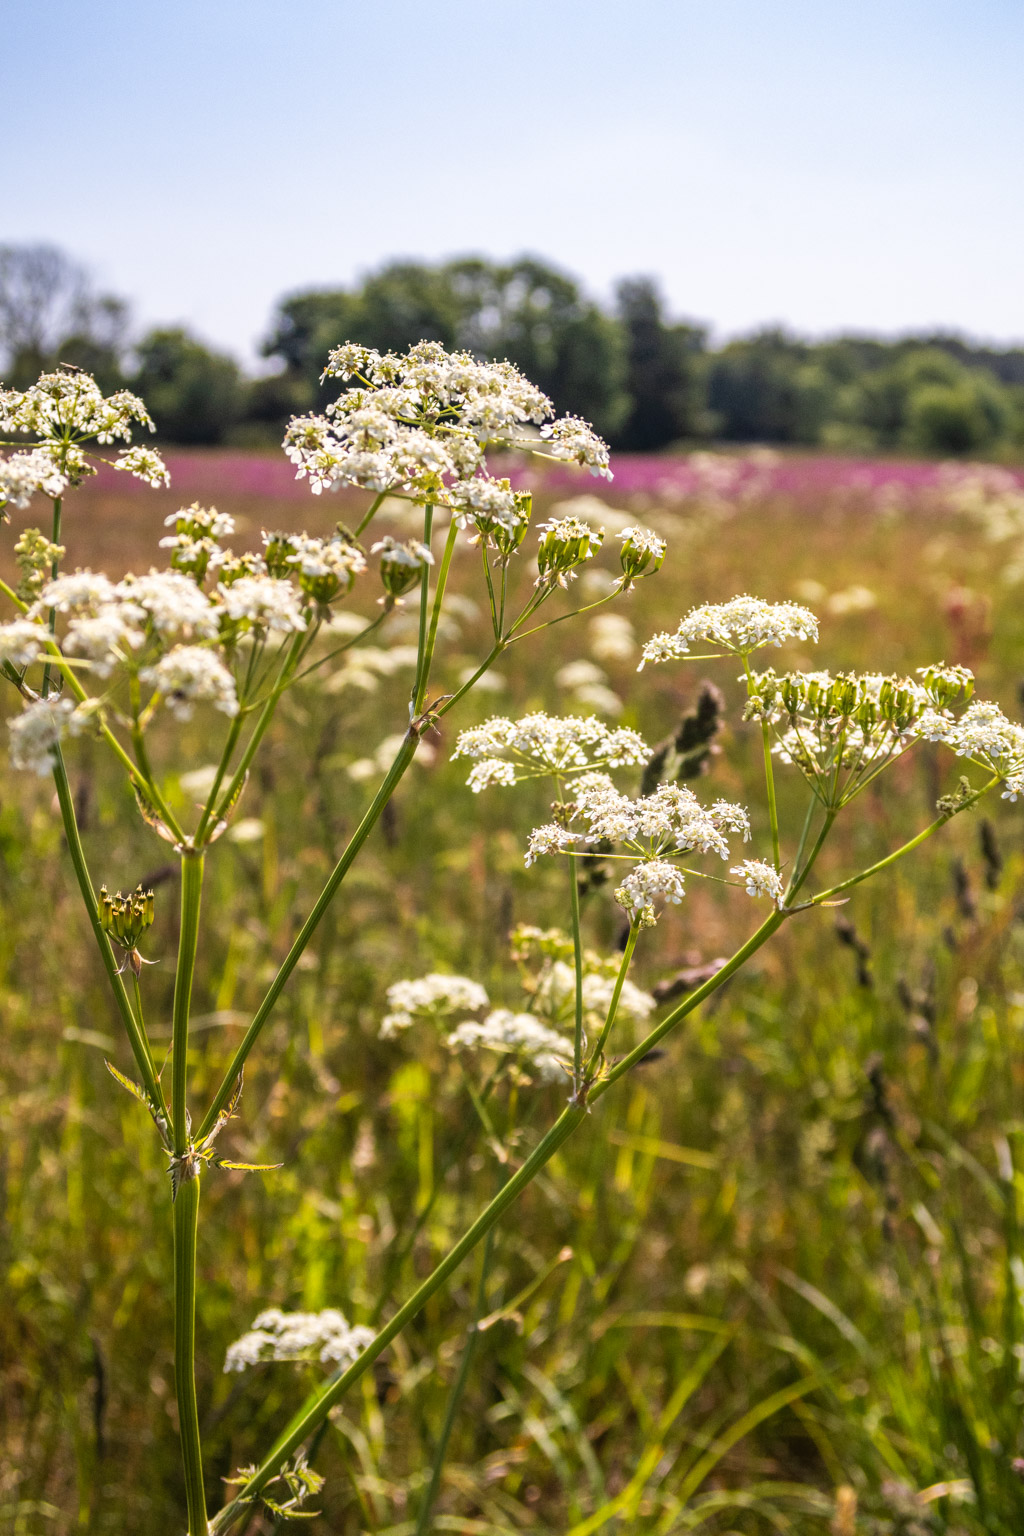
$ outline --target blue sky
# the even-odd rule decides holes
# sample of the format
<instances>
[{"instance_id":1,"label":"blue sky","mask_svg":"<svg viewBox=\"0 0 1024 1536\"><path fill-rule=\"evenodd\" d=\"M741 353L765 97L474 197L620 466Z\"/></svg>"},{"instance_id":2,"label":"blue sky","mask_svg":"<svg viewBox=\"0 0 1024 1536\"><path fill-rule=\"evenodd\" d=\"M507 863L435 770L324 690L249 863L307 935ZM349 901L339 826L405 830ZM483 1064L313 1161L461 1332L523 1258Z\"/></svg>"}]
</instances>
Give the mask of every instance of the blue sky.
<instances>
[{"instance_id":1,"label":"blue sky","mask_svg":"<svg viewBox=\"0 0 1024 1536\"><path fill-rule=\"evenodd\" d=\"M140 322L181 322L249 357L279 294L299 287L345 282L390 256L540 253L578 275L602 298L623 273L656 273L674 313L706 320L719 336L777 320L805 333L945 326L992 339L1024 340L1024 92L1024 9L1017 0L509 0L293 0L175 0L161 6L138 0L51 0L7 8L0 73L5 111L0 240L53 240L86 262L103 286L131 297Z\"/></svg>"}]
</instances>

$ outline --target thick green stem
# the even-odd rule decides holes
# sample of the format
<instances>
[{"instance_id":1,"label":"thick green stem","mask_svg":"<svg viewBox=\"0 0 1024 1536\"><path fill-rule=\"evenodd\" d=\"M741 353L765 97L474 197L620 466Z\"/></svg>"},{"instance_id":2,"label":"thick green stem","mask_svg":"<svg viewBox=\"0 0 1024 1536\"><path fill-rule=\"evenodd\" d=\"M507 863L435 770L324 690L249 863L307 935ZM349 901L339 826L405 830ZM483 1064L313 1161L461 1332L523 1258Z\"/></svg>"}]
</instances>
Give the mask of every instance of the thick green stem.
<instances>
[{"instance_id":1,"label":"thick green stem","mask_svg":"<svg viewBox=\"0 0 1024 1536\"><path fill-rule=\"evenodd\" d=\"M181 857L181 924L172 1013L172 1131L174 1155L179 1157L184 1153L188 1142L187 1087L188 1032L192 985L196 958L203 875L203 855L187 849Z\"/></svg>"},{"instance_id":2,"label":"thick green stem","mask_svg":"<svg viewBox=\"0 0 1024 1536\"><path fill-rule=\"evenodd\" d=\"M430 1480L422 1502L414 1536L425 1536L429 1529L430 1516L438 1493L449 1442L461 1400L467 1383L479 1333L479 1323L486 1307L486 1286L493 1246L494 1228L487 1233L483 1252L474 1315L468 1330L458 1372L450 1392L441 1431L436 1449Z\"/></svg>"},{"instance_id":3,"label":"thick green stem","mask_svg":"<svg viewBox=\"0 0 1024 1536\"><path fill-rule=\"evenodd\" d=\"M319 1392L313 1395L290 1423L252 1477L213 1520L211 1529L219 1533L226 1532L247 1506L355 1382L359 1380L391 1342L423 1308L585 1118L585 1107L567 1107L531 1154L431 1274L347 1370L333 1375Z\"/></svg>"},{"instance_id":4,"label":"thick green stem","mask_svg":"<svg viewBox=\"0 0 1024 1536\"><path fill-rule=\"evenodd\" d=\"M231 1093L238 1076L281 992L354 860L382 813L394 790L413 758L419 738L415 731L410 730L378 792L344 851L289 951L234 1055L221 1085L199 1129L199 1140L208 1133Z\"/></svg>"},{"instance_id":5,"label":"thick green stem","mask_svg":"<svg viewBox=\"0 0 1024 1536\"><path fill-rule=\"evenodd\" d=\"M570 904L574 953L575 988L574 1005L574 1055L573 1080L574 1096L579 1094L582 1084L583 1034L583 971L579 889L577 869L577 855L570 853L567 860L570 884Z\"/></svg>"},{"instance_id":6,"label":"thick green stem","mask_svg":"<svg viewBox=\"0 0 1024 1536\"><path fill-rule=\"evenodd\" d=\"M167 1119L167 1108L144 1031L133 1011L109 941L99 920L97 897L90 877L78 828L71 791L60 746L54 750L54 779L65 836L77 881L106 973L145 1089L155 1108Z\"/></svg>"},{"instance_id":7,"label":"thick green stem","mask_svg":"<svg viewBox=\"0 0 1024 1536\"><path fill-rule=\"evenodd\" d=\"M196 1244L200 1188L198 1175L179 1181L173 1205L175 1292L175 1380L187 1503L189 1536L207 1536L208 1528L194 1370L195 1335Z\"/></svg>"},{"instance_id":8,"label":"thick green stem","mask_svg":"<svg viewBox=\"0 0 1024 1536\"><path fill-rule=\"evenodd\" d=\"M417 684L413 702L413 715L418 716L424 707L439 620L459 526L453 520L450 526L441 561L430 619L429 628L424 636L421 623L421 642L417 676Z\"/></svg>"},{"instance_id":9,"label":"thick green stem","mask_svg":"<svg viewBox=\"0 0 1024 1536\"><path fill-rule=\"evenodd\" d=\"M421 572L417 664L417 668L411 698L411 719L420 713L427 684L425 665L429 596L429 566L425 563ZM430 546L434 507L429 502L424 509L423 543L429 551Z\"/></svg>"}]
</instances>

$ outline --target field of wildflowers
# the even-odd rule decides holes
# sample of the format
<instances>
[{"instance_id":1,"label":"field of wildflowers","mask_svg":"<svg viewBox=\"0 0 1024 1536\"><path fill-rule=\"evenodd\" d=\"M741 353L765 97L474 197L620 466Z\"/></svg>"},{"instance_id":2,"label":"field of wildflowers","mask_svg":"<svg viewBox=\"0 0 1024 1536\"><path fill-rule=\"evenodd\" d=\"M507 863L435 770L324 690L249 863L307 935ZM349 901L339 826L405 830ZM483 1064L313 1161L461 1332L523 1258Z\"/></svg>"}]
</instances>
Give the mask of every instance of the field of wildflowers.
<instances>
[{"instance_id":1,"label":"field of wildflowers","mask_svg":"<svg viewBox=\"0 0 1024 1536\"><path fill-rule=\"evenodd\" d=\"M618 995L613 1064L720 970L758 902L762 918L796 869L773 861L769 821L755 808L752 847L728 847L730 883L687 878L682 902L664 873L612 903L612 844L652 834L600 784L555 810L536 755L586 747L581 770L612 764L625 794L651 798L637 732L718 817L685 810L689 850L742 830L735 805L759 807L772 682L748 683L741 653L700 658L708 619L683 635L697 661L658 666L691 609L748 592L788 610L786 666L905 675L930 661L973 670L979 696L1018 713L1024 631L1015 579L1024 541L1024 498L1011 471L750 455L621 461L611 483L510 461L512 488L534 495L533 522L607 529L607 541L552 604L599 604L619 575L619 536L639 523L668 548L663 565L609 605L504 654L450 717L428 719L413 763L298 963L246 1068L244 1111L217 1143L227 1166L205 1182L198 1254L197 1410L214 1508L331 1367L352 1361L534 1149L571 1094L584 1118L514 1207L317 1426L271 1502L245 1507L249 1532L283 1526L308 1478L316 1530L350 1533L646 1532L1008 1533L1024 1520L1024 1245L1019 1228L1024 942L1020 805L993 795L891 871L790 924L610 1093L588 1107L572 1042L576 981L592 1046L652 893L667 903ZM5 770L1 809L3 1093L0 1099L0 1372L0 1529L24 1534L184 1528L173 1332L164 1297L173 1266L165 1155L147 1117L106 1070L134 1071L68 866L50 781ZM197 959L186 1066L200 1098L209 1101L302 921L402 742L417 655L416 601L384 606L358 587L330 622L339 647L379 620L374 636L285 694L205 881L211 939ZM106 470L70 497L62 537L78 566L145 571L174 514L196 499L257 543L261 527L320 538L363 513L351 490L314 497L283 460L185 453L170 458L171 488L152 490ZM68 781L87 857L110 885L154 894L108 918L130 961L145 929L147 1016L155 1056L168 1053L173 1035L178 865L145 824L98 740L82 735ZM826 890L930 826L962 767L925 741L875 781L873 750L853 760L860 817L839 825L815 879ZM491 641L478 549L456 542L438 632L434 703L461 693ZM176 822L209 800L218 765L208 713L180 709L155 727L152 748ZM777 818L792 860L804 815L803 742L776 753ZM563 859L586 833L602 858L579 863L586 950L575 967ZM373 525L387 558L421 535L421 510L391 497ZM511 726L532 716L594 719L568 743ZM231 704L210 668L165 690ZM6 530L0 575L15 583L14 534ZM510 601L530 602L533 571L513 577ZM809 732L814 701L786 709ZM820 618L822 662L802 613Z\"/></svg>"}]
</instances>

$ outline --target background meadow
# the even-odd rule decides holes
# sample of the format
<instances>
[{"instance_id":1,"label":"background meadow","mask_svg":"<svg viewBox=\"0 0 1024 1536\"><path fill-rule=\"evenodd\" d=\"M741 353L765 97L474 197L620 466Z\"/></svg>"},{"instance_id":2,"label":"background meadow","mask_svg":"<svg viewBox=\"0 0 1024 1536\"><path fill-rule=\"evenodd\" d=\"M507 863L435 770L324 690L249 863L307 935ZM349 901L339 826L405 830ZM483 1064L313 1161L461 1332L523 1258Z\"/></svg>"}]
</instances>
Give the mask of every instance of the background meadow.
<instances>
[{"instance_id":1,"label":"background meadow","mask_svg":"<svg viewBox=\"0 0 1024 1536\"><path fill-rule=\"evenodd\" d=\"M464 1533L723 1532L1017 1533L1023 1520L1024 1242L1019 1229L1024 945L1021 808L971 815L840 908L798 920L596 1111L498 1230L481 1298L477 1256L399 1340L318 1441L314 1460L327 1479L315 1532L411 1534L475 1306L484 1317L430 1529ZM542 790L468 792L463 764L448 761L456 730L496 712L605 712L661 741L694 706L705 677L724 693L728 714L701 791L760 804L759 738L740 722L741 691L728 661L636 671L639 641L697 604L742 593L807 602L822 618L822 641L791 664L905 671L940 658L974 667L980 691L1016 716L1024 670L1024 619L1014 579L1017 477L929 464L777 457L765 452L620 459L610 488L568 474L534 481L537 519L566 500L613 531L639 516L670 541L664 569L610 609L625 625L566 624L513 648L417 759L289 985L250 1065L229 1155L284 1165L268 1176L221 1173L205 1181L198 1386L211 1483L249 1461L308 1385L286 1364L226 1376L224 1351L263 1307L339 1308L360 1324L391 1315L559 1109L560 1086L494 1097L490 1136L475 1122L467 1080L423 1035L377 1039L388 984L437 968L475 977L500 1004L520 995L510 930L560 919L565 872L522 864L526 833L547 815ZM171 1260L162 1161L145 1115L108 1077L103 1058L129 1065L72 884L47 784L4 771L0 796L0 1289L0 1530L25 1535L180 1528L179 1467L165 1283ZM231 832L210 855L205 903L215 937L200 955L193 1069L210 1086L368 797L382 744L405 727L410 611L397 613L322 686L288 694ZM283 461L232 453L171 453L172 491L153 494L101 477L70 500L68 562L116 571L149 566L165 515L194 498L236 515L241 546L267 527L323 532L353 514L343 495L312 498ZM175 877L93 746L84 743L72 774L90 862L110 887L152 884L158 897L149 955L174 953ZM678 997L752 920L744 893L694 882L638 950L638 981ZM822 878L871 862L924 823L957 775L925 750L894 771L823 865ZM437 678L454 687L486 650L489 630L478 553L462 549ZM586 898L588 942L610 953L621 939L619 912L600 889ZM147 973L154 1036L168 1041L172 978L166 965ZM175 745L196 771L209 762L200 713ZM782 812L792 848L803 798L783 771ZM610 547L564 602L599 595Z\"/></svg>"}]
</instances>

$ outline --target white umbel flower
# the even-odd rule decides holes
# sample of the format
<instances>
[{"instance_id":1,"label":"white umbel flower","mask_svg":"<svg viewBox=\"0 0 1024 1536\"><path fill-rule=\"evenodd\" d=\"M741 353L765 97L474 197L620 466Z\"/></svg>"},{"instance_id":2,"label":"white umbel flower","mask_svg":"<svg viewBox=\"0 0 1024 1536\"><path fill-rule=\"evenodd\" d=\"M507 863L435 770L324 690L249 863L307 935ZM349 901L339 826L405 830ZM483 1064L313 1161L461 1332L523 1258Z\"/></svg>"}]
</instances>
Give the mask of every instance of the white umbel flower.
<instances>
[{"instance_id":1,"label":"white umbel flower","mask_svg":"<svg viewBox=\"0 0 1024 1536\"><path fill-rule=\"evenodd\" d=\"M27 619L17 619L0 626L0 662L8 662L16 668L25 668L35 661L47 643L48 633L43 625Z\"/></svg>"},{"instance_id":2,"label":"white umbel flower","mask_svg":"<svg viewBox=\"0 0 1024 1536\"><path fill-rule=\"evenodd\" d=\"M675 633L663 632L654 636L644 647L639 670L649 661L658 662L685 657L695 643L713 646L727 653L743 656L765 646L778 647L789 640L816 641L818 637L817 619L809 609L790 602L774 603L744 595L723 604L705 604L694 609L681 621Z\"/></svg>"},{"instance_id":3,"label":"white umbel flower","mask_svg":"<svg viewBox=\"0 0 1024 1536\"><path fill-rule=\"evenodd\" d=\"M533 1015L502 1008L494 1010L481 1022L465 1021L448 1037L447 1044L450 1049L484 1048L513 1054L531 1066L542 1081L564 1081L565 1074L560 1063L573 1060L573 1042L545 1026Z\"/></svg>"},{"instance_id":4,"label":"white umbel flower","mask_svg":"<svg viewBox=\"0 0 1024 1536\"><path fill-rule=\"evenodd\" d=\"M27 508L33 495L39 492L53 499L62 496L68 485L68 479L58 468L50 451L42 446L27 451L14 453L6 460L0 458L0 507L11 506L20 510Z\"/></svg>"},{"instance_id":5,"label":"white umbel flower","mask_svg":"<svg viewBox=\"0 0 1024 1536\"><path fill-rule=\"evenodd\" d=\"M488 1007L489 999L484 988L468 978L432 972L424 977L396 982L387 989L388 1011L381 1021L380 1038L392 1038L418 1021L429 1020L436 1021L455 1012L473 1012Z\"/></svg>"},{"instance_id":6,"label":"white umbel flower","mask_svg":"<svg viewBox=\"0 0 1024 1536\"><path fill-rule=\"evenodd\" d=\"M144 642L145 610L131 603L122 602L100 606L95 614L77 614L69 623L63 644L64 648L69 654L81 656L91 661L97 675L104 678L109 676L117 662L123 659L129 650L137 650Z\"/></svg>"},{"instance_id":7,"label":"white umbel flower","mask_svg":"<svg viewBox=\"0 0 1024 1536\"><path fill-rule=\"evenodd\" d=\"M96 611L100 606L114 603L116 596L116 588L105 575L85 569L61 575L46 583L30 612L34 616L42 616L52 609L61 614L81 610Z\"/></svg>"},{"instance_id":8,"label":"white umbel flower","mask_svg":"<svg viewBox=\"0 0 1024 1536\"><path fill-rule=\"evenodd\" d=\"M730 873L739 876L745 887L747 894L753 897L767 897L780 907L783 903L784 887L778 872L769 864L763 861L748 859L730 868Z\"/></svg>"},{"instance_id":9,"label":"white umbel flower","mask_svg":"<svg viewBox=\"0 0 1024 1536\"><path fill-rule=\"evenodd\" d=\"M626 911L632 921L644 926L652 926L658 921L654 903L680 904L685 893L683 876L673 865L664 860L655 859L639 864L634 868L615 892L615 899Z\"/></svg>"},{"instance_id":10,"label":"white umbel flower","mask_svg":"<svg viewBox=\"0 0 1024 1536\"><path fill-rule=\"evenodd\" d=\"M32 772L41 777L47 776L53 768L53 753L65 734L75 734L84 723L84 716L76 716L75 706L68 698L50 696L33 702L19 715L9 721L11 765L15 768Z\"/></svg>"},{"instance_id":11,"label":"white umbel flower","mask_svg":"<svg viewBox=\"0 0 1024 1536\"><path fill-rule=\"evenodd\" d=\"M144 575L128 575L114 589L115 596L145 610L154 629L162 635L180 633L186 637L211 638L218 633L218 618L216 608L190 578L178 572L152 570Z\"/></svg>"},{"instance_id":12,"label":"white umbel flower","mask_svg":"<svg viewBox=\"0 0 1024 1536\"><path fill-rule=\"evenodd\" d=\"M367 1327L350 1325L339 1310L331 1308L315 1313L288 1313L275 1308L259 1313L251 1329L227 1348L224 1372L241 1372L265 1361L317 1361L335 1366L352 1364L374 1338L373 1331Z\"/></svg>"},{"instance_id":13,"label":"white umbel flower","mask_svg":"<svg viewBox=\"0 0 1024 1536\"><path fill-rule=\"evenodd\" d=\"M238 713L239 706L233 676L212 651L201 646L178 645L153 666L143 669L141 678L163 696L173 714L180 720L190 719L195 702L211 702L215 708L231 717Z\"/></svg>"},{"instance_id":14,"label":"white umbel flower","mask_svg":"<svg viewBox=\"0 0 1024 1536\"><path fill-rule=\"evenodd\" d=\"M466 757L473 760L494 759L506 752L516 769L514 779L491 777L489 782L508 783L549 774L568 775L598 767L636 766L646 763L652 750L637 732L624 728L613 728L597 717L554 717L538 711L515 722L505 717L493 717L480 726L460 732L452 758Z\"/></svg>"},{"instance_id":15,"label":"white umbel flower","mask_svg":"<svg viewBox=\"0 0 1024 1536\"><path fill-rule=\"evenodd\" d=\"M232 620L279 633L302 631L308 626L302 610L302 597L296 587L286 579L267 576L243 576L228 585L220 584L217 589L217 596L224 612Z\"/></svg>"}]
</instances>

